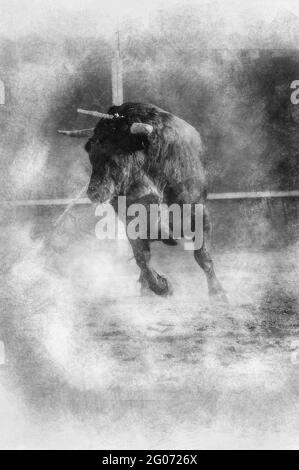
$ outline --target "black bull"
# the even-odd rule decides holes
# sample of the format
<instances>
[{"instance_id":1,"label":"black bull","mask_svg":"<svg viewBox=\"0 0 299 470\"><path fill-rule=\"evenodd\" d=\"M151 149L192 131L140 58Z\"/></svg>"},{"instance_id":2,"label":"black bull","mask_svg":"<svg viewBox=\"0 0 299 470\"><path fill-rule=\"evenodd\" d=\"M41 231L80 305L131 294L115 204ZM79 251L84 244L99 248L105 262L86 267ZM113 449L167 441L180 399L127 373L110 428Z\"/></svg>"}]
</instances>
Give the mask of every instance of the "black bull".
<instances>
[{"instance_id":1,"label":"black bull","mask_svg":"<svg viewBox=\"0 0 299 470\"><path fill-rule=\"evenodd\" d=\"M117 212L117 196L126 196L127 205L135 203L142 204L148 212L150 204L158 204L162 202L168 205L175 203L179 205L188 204L194 205L199 203L203 205L203 242L202 247L194 250L195 259L206 275L210 295L225 300L225 294L215 274L208 246L211 226L206 206L206 178L202 164L203 148L200 135L192 126L175 116L153 105L138 103L126 103L120 106L114 106L108 110L109 118L100 119L85 147L88 153L92 167L92 172L87 193L92 202L110 201ZM133 239L128 234L128 238L133 250L135 260L141 271L140 280L143 287L147 287L157 294L164 295L169 292L169 284L166 278L157 273L150 264L150 237ZM131 131L134 123L148 124L136 132ZM171 237L168 242L164 240L167 244L177 244ZM131 222L128 216L125 224Z\"/></svg>"}]
</instances>

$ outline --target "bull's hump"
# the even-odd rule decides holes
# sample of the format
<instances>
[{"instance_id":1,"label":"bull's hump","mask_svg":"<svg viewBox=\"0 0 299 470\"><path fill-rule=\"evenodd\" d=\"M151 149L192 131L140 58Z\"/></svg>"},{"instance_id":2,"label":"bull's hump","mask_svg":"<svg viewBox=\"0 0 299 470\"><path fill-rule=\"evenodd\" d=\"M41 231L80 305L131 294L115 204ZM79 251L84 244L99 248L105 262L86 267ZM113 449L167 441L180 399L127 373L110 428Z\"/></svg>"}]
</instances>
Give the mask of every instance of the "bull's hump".
<instances>
[{"instance_id":1,"label":"bull's hump","mask_svg":"<svg viewBox=\"0 0 299 470\"><path fill-rule=\"evenodd\" d=\"M173 143L177 144L180 143L187 147L193 147L200 154L203 149L202 141L199 132L189 123L175 115L151 103L127 102L119 106L112 106L107 113L112 114L118 114L127 117L130 121L147 122L157 127L163 135L165 139L169 144Z\"/></svg>"},{"instance_id":2,"label":"bull's hump","mask_svg":"<svg viewBox=\"0 0 299 470\"><path fill-rule=\"evenodd\" d=\"M191 147L200 154L203 150L203 146L201 137L198 131L190 124L184 120L174 115L169 115L169 117L165 124L163 131L166 138L169 142L174 143L178 146L180 144L189 148Z\"/></svg>"},{"instance_id":3,"label":"bull's hump","mask_svg":"<svg viewBox=\"0 0 299 470\"><path fill-rule=\"evenodd\" d=\"M149 119L152 117L160 117L160 119L166 123L168 122L171 126L171 122L180 129L184 128L189 129L189 133L199 136L197 130L190 124L181 118L155 105L150 103L131 102L127 102L119 106L112 106L108 111L109 114L117 114L126 116L131 117L135 116L139 118L143 117Z\"/></svg>"}]
</instances>

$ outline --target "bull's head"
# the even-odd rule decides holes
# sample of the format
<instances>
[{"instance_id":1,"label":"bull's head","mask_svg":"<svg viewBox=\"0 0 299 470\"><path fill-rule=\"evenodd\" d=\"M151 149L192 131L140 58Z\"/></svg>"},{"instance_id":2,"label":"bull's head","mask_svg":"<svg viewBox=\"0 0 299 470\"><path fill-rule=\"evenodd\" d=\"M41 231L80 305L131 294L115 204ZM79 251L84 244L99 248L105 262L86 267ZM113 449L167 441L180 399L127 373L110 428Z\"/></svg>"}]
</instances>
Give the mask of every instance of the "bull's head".
<instances>
[{"instance_id":1,"label":"bull's head","mask_svg":"<svg viewBox=\"0 0 299 470\"><path fill-rule=\"evenodd\" d=\"M152 132L153 128L151 125L139 122L130 122L127 118L117 115L105 115L95 112L85 112L102 118L101 119L94 130L86 129L82 131L59 131L67 135L83 137L92 135L85 146L87 152L92 166L92 172L87 192L88 196L92 202L106 202L121 194L126 194L126 189L128 189L133 178L143 164L145 159L145 155L144 151L146 139Z\"/></svg>"},{"instance_id":2,"label":"bull's head","mask_svg":"<svg viewBox=\"0 0 299 470\"><path fill-rule=\"evenodd\" d=\"M130 185L133 181L135 175L144 164L145 156L144 150L145 144L145 137L153 131L152 125L137 123L130 124L126 118L118 117L112 120L106 120L100 121L95 129L94 134L88 141L85 148L88 153L92 167L92 172L87 193L92 202L103 202L108 201L121 194L125 194Z\"/></svg>"}]
</instances>

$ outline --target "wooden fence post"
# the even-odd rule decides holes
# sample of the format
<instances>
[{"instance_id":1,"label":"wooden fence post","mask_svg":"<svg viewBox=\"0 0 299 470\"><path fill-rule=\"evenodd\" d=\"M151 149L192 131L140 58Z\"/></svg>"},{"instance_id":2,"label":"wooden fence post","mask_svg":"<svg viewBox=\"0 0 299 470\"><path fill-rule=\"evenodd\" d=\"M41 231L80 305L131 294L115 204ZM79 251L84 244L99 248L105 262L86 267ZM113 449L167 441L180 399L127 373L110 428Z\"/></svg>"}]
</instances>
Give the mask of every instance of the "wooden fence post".
<instances>
[{"instance_id":1,"label":"wooden fence post","mask_svg":"<svg viewBox=\"0 0 299 470\"><path fill-rule=\"evenodd\" d=\"M123 70L121 54L120 47L120 38L119 31L117 31L116 36L116 42L113 59L112 60L112 101L113 105L119 105L123 104Z\"/></svg>"}]
</instances>

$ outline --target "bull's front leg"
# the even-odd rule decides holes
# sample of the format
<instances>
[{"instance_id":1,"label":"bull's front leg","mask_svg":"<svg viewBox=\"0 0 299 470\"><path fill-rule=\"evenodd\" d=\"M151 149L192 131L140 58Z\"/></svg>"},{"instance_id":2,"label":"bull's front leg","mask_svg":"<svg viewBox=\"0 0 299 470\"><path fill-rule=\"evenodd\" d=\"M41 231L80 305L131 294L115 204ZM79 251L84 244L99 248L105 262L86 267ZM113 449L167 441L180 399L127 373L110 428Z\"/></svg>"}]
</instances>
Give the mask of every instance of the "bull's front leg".
<instances>
[{"instance_id":1,"label":"bull's front leg","mask_svg":"<svg viewBox=\"0 0 299 470\"><path fill-rule=\"evenodd\" d=\"M159 206L162 196L151 180L146 175L141 175L139 181L135 181L132 185L126 196L126 217L123 221L126 226L126 231L128 239L131 245L136 262L141 271L139 280L142 288L149 289L158 295L167 295L170 291L170 285L166 278L155 271L155 269L150 265L151 255L150 247L151 241L160 239L159 226L159 216L157 216L157 221L158 233L151 238L151 209L152 205ZM135 205L139 206L140 212L143 216L146 223L138 236L138 238L135 233L133 238L129 225L134 220L136 215L128 215L128 211Z\"/></svg>"},{"instance_id":2,"label":"bull's front leg","mask_svg":"<svg viewBox=\"0 0 299 470\"><path fill-rule=\"evenodd\" d=\"M133 253L137 264L141 271L139 280L143 288L148 288L152 290L155 294L160 295L167 295L169 292L169 284L166 278L155 271L150 265L150 260L151 256L150 249L150 244L149 240L139 239L133 239L135 240L129 238L129 241L132 247Z\"/></svg>"},{"instance_id":3,"label":"bull's front leg","mask_svg":"<svg viewBox=\"0 0 299 470\"><path fill-rule=\"evenodd\" d=\"M138 197L138 199L134 198L127 198L127 208L133 202L143 208L143 213L146 220L146 227L142 234L138 238L130 236L129 224L135 217L127 217L126 222L128 239L131 245L136 262L141 271L139 280L141 284L142 289L149 289L158 295L167 295L170 291L170 285L166 278L155 271L155 270L151 265L151 253L150 248L151 242L157 238L151 239L151 232L150 227L151 223L150 210L152 204L157 205L159 204L159 198L156 193L150 192L149 193Z\"/></svg>"}]
</instances>

